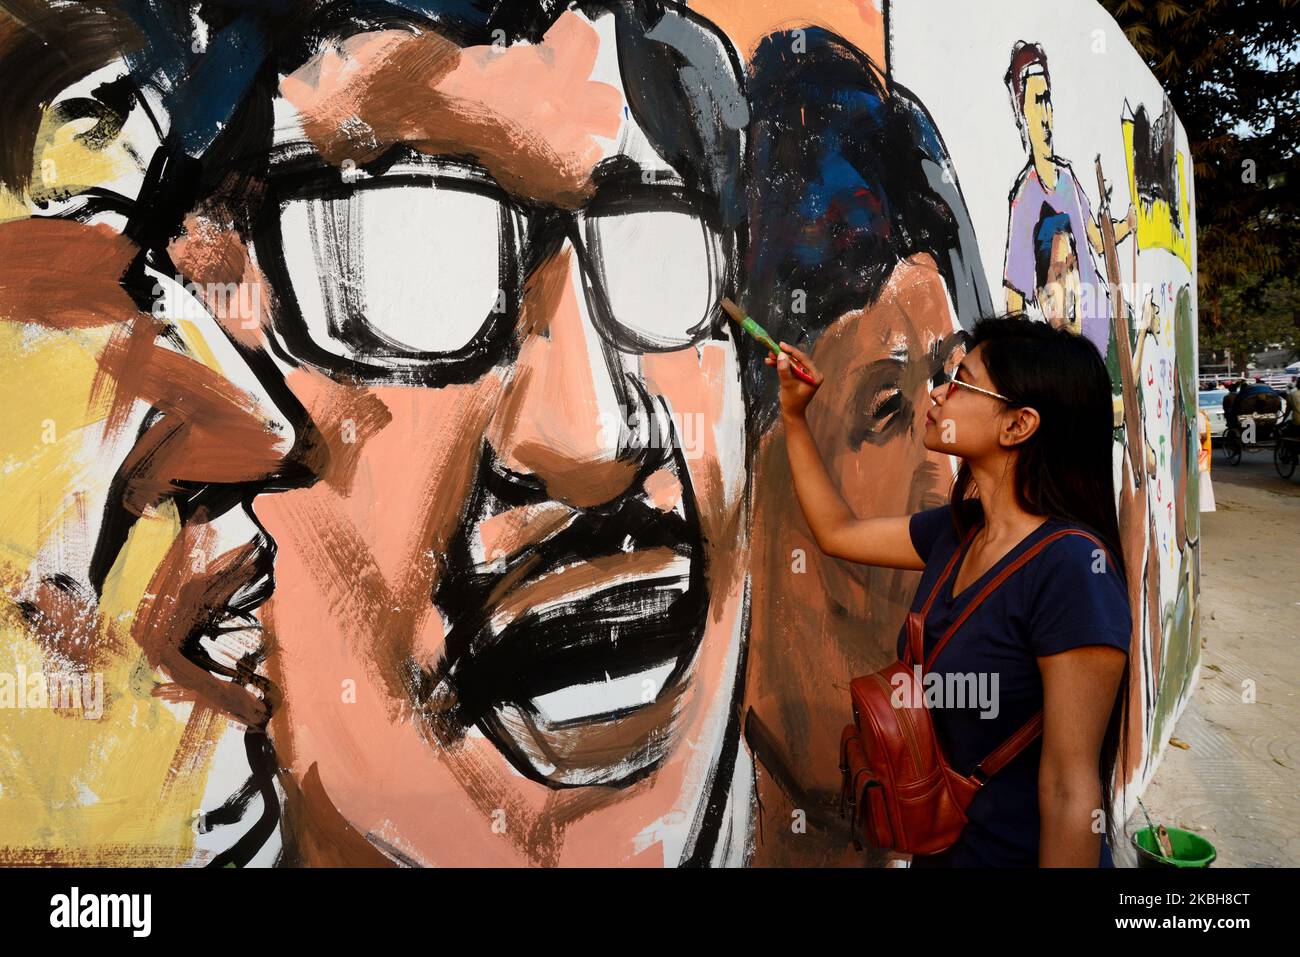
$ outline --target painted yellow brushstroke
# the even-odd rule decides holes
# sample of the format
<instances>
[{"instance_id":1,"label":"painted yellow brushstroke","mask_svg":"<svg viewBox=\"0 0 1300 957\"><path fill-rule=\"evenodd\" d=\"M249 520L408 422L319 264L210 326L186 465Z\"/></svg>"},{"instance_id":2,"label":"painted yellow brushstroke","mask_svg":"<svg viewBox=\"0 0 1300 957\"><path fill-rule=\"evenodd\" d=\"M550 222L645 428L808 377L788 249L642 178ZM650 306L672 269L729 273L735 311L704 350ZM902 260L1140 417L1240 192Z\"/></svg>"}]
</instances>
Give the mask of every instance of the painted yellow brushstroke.
<instances>
[{"instance_id":1,"label":"painted yellow brushstroke","mask_svg":"<svg viewBox=\"0 0 1300 957\"><path fill-rule=\"evenodd\" d=\"M186 319L172 320L188 351L204 364L215 371L223 371L221 365L206 340L201 330L193 321Z\"/></svg>"},{"instance_id":2,"label":"painted yellow brushstroke","mask_svg":"<svg viewBox=\"0 0 1300 957\"><path fill-rule=\"evenodd\" d=\"M102 674L103 714L97 721L77 712L48 709L0 710L0 845L7 860L64 860L90 864L167 865L184 863L192 854L191 812L198 807L207 774L192 774L177 782L171 766L192 706L170 705L150 695L157 679L137 648L121 639ZM113 570L101 604L103 628L126 632L152 572L175 538L180 526L174 507L168 506L142 518L133 530L123 556ZM30 674L50 667L14 612L9 612L0 626L0 661L15 672L20 663ZM148 849L144 854L122 851L131 847Z\"/></svg>"},{"instance_id":3,"label":"painted yellow brushstroke","mask_svg":"<svg viewBox=\"0 0 1300 957\"><path fill-rule=\"evenodd\" d=\"M77 136L93 128L97 121L89 116L55 126L51 111L47 110L38 131L34 153L35 161L30 191L34 197L59 196L78 193L90 187L110 183L133 167L132 160L119 143L109 143L104 150L90 150Z\"/></svg>"},{"instance_id":4,"label":"painted yellow brushstroke","mask_svg":"<svg viewBox=\"0 0 1300 957\"><path fill-rule=\"evenodd\" d=\"M1138 199L1133 148L1134 124L1131 119L1122 119L1122 124L1129 189L1136 205L1138 222L1137 239L1139 249L1164 248L1175 254L1191 270L1191 242L1187 229L1180 231L1174 223L1169 203L1159 199L1149 206ZM1186 187L1185 154L1179 150L1176 154L1176 172L1179 201L1179 221L1185 226L1191 222L1188 192Z\"/></svg>"},{"instance_id":5,"label":"painted yellow brushstroke","mask_svg":"<svg viewBox=\"0 0 1300 957\"><path fill-rule=\"evenodd\" d=\"M158 566L180 530L175 506L168 504L138 522L107 579L102 596L98 639L110 650L102 673L103 715L95 721L74 710L0 708L0 860L7 862L161 865L185 863L193 855L192 815L203 793L213 744L227 726L225 717L197 714L183 757L177 754L194 707L169 704L149 694L159 679L129 636L130 622ZM108 330L52 331L10 321L0 323L0 406L6 410L6 427L0 431L0 580L0 672L16 677L20 668L30 675L59 670L33 639L9 595L27 577L33 556L51 547L50 537L63 532L78 490L111 479L111 463L95 461L84 434L104 418L110 394L91 401L97 354L107 340Z\"/></svg>"},{"instance_id":6,"label":"painted yellow brushstroke","mask_svg":"<svg viewBox=\"0 0 1300 957\"><path fill-rule=\"evenodd\" d=\"M33 199L57 199L78 193L95 186L106 186L137 167L138 161L127 151L124 137L120 135L98 150L90 148L76 137L97 125L95 118L85 117L67 123L56 123L52 107L44 112L34 145L33 170L27 191ZM24 218L32 214L32 208L27 197L5 190L0 190L0 222Z\"/></svg>"},{"instance_id":7,"label":"painted yellow brushstroke","mask_svg":"<svg viewBox=\"0 0 1300 957\"><path fill-rule=\"evenodd\" d=\"M0 495L0 557L6 563L29 563L76 502L72 493L94 481L108 481L112 476L94 477L95 463L84 458L82 429L103 419L108 409L108 395L92 403L89 386L97 369L95 355L108 339L107 330L95 329L60 332L12 322L0 322L0 350L4 373L0 378L0 408L5 409L5 428L0 434L0 473L4 495Z\"/></svg>"},{"instance_id":8,"label":"painted yellow brushstroke","mask_svg":"<svg viewBox=\"0 0 1300 957\"><path fill-rule=\"evenodd\" d=\"M144 516L134 527L102 590L98 638L108 653L102 674L103 714L96 721L73 709L0 709L0 862L160 865L183 863L193 855L191 820L205 787L212 746L226 728L228 720L187 704L172 705L150 694L159 679L129 636L132 619L159 564L180 531L178 512L169 504ZM75 523L78 494L111 481L113 464L95 459L93 433L106 414L112 397L107 390L92 400L91 386L109 329L53 331L22 324L22 316L0 316L0 406L5 412L0 437L0 673L15 676L20 665L29 675L58 670L35 641L9 595L28 577L34 557L75 545L59 540ZM0 223L31 215L30 197L62 198L94 186L107 186L136 166L121 137L96 151L75 137L94 124L89 118L55 125L48 111L38 132L28 196L0 189ZM195 358L215 368L217 361L197 327L180 330ZM189 724L186 752L177 753Z\"/></svg>"},{"instance_id":9,"label":"painted yellow brushstroke","mask_svg":"<svg viewBox=\"0 0 1300 957\"><path fill-rule=\"evenodd\" d=\"M31 213L31 209L22 197L6 189L0 189L0 222L4 222L28 217Z\"/></svg>"}]
</instances>

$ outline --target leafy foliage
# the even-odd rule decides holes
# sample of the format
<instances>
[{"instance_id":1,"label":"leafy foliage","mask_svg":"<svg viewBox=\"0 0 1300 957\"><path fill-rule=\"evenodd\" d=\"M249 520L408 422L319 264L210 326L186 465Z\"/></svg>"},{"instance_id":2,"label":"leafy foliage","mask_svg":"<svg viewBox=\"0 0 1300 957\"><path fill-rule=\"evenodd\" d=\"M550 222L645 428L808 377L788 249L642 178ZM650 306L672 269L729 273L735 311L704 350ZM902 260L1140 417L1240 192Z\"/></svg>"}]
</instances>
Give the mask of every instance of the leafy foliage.
<instances>
[{"instance_id":1,"label":"leafy foliage","mask_svg":"<svg viewBox=\"0 0 1300 957\"><path fill-rule=\"evenodd\" d=\"M1167 91L1188 135L1196 179L1200 321L1202 349L1232 347L1234 357L1279 340L1293 347L1300 341L1300 300L1296 295L1295 272L1300 259L1300 161L1296 152L1300 133L1300 0L1101 0Z\"/></svg>"}]
</instances>

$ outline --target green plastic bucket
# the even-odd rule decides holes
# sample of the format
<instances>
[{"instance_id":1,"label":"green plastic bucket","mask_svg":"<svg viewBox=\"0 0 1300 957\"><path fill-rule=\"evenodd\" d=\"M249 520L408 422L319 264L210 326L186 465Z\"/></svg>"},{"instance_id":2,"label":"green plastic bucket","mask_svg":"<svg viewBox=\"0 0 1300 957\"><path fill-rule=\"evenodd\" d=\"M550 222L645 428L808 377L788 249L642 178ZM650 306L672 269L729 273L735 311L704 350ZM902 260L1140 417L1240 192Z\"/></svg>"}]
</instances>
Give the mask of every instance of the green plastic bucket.
<instances>
[{"instance_id":1,"label":"green plastic bucket","mask_svg":"<svg viewBox=\"0 0 1300 957\"><path fill-rule=\"evenodd\" d=\"M1165 857L1161 852L1154 832L1149 826L1134 833L1131 840L1138 855L1138 867L1167 868L1195 868L1208 867L1218 854L1209 841L1195 833L1174 827L1166 827L1174 857Z\"/></svg>"}]
</instances>

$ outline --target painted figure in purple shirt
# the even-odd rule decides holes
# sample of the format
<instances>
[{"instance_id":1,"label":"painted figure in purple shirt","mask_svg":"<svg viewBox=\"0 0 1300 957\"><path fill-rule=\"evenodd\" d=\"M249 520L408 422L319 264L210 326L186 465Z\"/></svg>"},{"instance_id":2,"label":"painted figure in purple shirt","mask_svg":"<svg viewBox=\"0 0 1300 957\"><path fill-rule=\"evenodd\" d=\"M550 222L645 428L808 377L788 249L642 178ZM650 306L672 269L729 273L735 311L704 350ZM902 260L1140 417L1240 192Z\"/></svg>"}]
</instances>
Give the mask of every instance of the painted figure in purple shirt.
<instances>
[{"instance_id":1,"label":"painted figure in purple shirt","mask_svg":"<svg viewBox=\"0 0 1300 957\"><path fill-rule=\"evenodd\" d=\"M1037 43L1017 42L1005 77L1022 138L1030 157L1011 191L1007 250L1004 277L1008 313L1023 313L1027 304L1039 304L1036 259L1036 233L1041 222L1044 204L1057 214L1068 216L1083 289L1079 302L1081 331L1106 356L1109 338L1110 306L1105 280L1097 268L1090 251L1102 256L1101 232L1086 195L1068 162L1053 153L1053 115L1047 55ZM1116 243L1124 241L1136 226L1136 208L1130 204L1126 219L1114 221Z\"/></svg>"}]
</instances>

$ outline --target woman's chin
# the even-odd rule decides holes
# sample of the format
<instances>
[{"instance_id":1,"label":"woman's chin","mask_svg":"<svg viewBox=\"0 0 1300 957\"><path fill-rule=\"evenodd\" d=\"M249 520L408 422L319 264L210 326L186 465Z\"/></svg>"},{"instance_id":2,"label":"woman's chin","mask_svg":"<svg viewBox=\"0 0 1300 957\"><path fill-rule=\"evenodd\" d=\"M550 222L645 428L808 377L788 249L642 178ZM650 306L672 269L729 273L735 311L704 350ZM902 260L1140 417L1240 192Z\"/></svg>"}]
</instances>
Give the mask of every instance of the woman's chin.
<instances>
[{"instance_id":1,"label":"woman's chin","mask_svg":"<svg viewBox=\"0 0 1300 957\"><path fill-rule=\"evenodd\" d=\"M938 436L935 423L927 418L922 439L922 445L926 450L934 452L943 452L944 450L938 446L937 440Z\"/></svg>"},{"instance_id":2,"label":"woman's chin","mask_svg":"<svg viewBox=\"0 0 1300 957\"><path fill-rule=\"evenodd\" d=\"M942 439L941 431L936 423L927 421L922 440L922 446L928 451L935 453L959 457L960 455L953 443L945 443Z\"/></svg>"}]
</instances>

